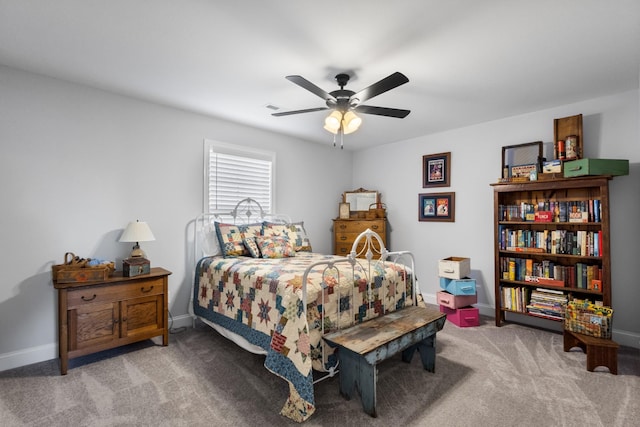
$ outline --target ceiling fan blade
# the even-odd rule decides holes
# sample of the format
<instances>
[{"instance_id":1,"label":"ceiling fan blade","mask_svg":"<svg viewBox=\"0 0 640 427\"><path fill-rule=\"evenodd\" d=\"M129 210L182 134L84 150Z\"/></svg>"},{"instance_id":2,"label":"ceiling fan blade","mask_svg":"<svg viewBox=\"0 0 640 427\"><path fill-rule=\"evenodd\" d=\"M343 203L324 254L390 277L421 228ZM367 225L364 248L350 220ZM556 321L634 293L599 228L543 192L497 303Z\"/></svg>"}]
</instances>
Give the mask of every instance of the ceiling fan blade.
<instances>
[{"instance_id":1,"label":"ceiling fan blade","mask_svg":"<svg viewBox=\"0 0 640 427\"><path fill-rule=\"evenodd\" d=\"M299 75L291 75L286 77L286 79L292 82L313 93L321 98L326 101L328 100L337 101L335 97Z\"/></svg>"},{"instance_id":2,"label":"ceiling fan blade","mask_svg":"<svg viewBox=\"0 0 640 427\"><path fill-rule=\"evenodd\" d=\"M314 108L299 110L290 111L273 113L272 112L272 116L284 116L298 114L312 112L326 110L330 109L327 107L316 107L318 108Z\"/></svg>"},{"instance_id":3,"label":"ceiling fan blade","mask_svg":"<svg viewBox=\"0 0 640 427\"><path fill-rule=\"evenodd\" d=\"M392 117L399 118L403 118L407 116L410 112L410 110L381 107L365 105L358 105L354 110L359 113L371 114L376 115Z\"/></svg>"},{"instance_id":4,"label":"ceiling fan blade","mask_svg":"<svg viewBox=\"0 0 640 427\"><path fill-rule=\"evenodd\" d=\"M358 102L362 102L388 91L408 82L410 80L405 75L399 72L395 72L387 77L358 92L351 96L352 100L357 98Z\"/></svg>"}]
</instances>

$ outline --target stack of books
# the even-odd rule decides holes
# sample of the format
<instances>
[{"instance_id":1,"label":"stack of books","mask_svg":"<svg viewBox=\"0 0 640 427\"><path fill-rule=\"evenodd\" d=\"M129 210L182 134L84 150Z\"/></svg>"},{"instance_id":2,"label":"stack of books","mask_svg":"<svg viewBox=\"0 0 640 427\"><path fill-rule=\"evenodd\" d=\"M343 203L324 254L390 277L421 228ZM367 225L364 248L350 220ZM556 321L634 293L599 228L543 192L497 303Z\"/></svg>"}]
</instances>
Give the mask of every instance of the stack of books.
<instances>
[{"instance_id":1,"label":"stack of books","mask_svg":"<svg viewBox=\"0 0 640 427\"><path fill-rule=\"evenodd\" d=\"M566 305L568 301L566 295L561 291L539 288L532 291L529 303L527 306L527 312L532 315L549 319L562 321L564 318Z\"/></svg>"}]
</instances>

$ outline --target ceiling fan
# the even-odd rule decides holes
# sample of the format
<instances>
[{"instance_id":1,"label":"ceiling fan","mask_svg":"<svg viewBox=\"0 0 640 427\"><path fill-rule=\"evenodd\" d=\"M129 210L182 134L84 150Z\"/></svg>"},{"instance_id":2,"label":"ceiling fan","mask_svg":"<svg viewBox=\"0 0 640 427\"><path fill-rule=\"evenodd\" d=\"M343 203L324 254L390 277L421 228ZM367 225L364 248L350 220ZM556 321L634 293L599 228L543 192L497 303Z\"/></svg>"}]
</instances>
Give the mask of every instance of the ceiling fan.
<instances>
[{"instance_id":1,"label":"ceiling fan","mask_svg":"<svg viewBox=\"0 0 640 427\"><path fill-rule=\"evenodd\" d=\"M340 89L329 92L325 91L301 76L297 75L286 76L286 79L313 93L325 101L326 106L306 109L273 113L272 116L283 116L327 110L334 110L325 120L325 129L334 134L348 134L358 129L361 123L361 119L354 112L398 118L404 118L409 114L410 110L364 105L363 102L406 83L410 80L403 74L396 72L356 93L344 88L350 79L349 75L345 73L336 74L335 78Z\"/></svg>"}]
</instances>

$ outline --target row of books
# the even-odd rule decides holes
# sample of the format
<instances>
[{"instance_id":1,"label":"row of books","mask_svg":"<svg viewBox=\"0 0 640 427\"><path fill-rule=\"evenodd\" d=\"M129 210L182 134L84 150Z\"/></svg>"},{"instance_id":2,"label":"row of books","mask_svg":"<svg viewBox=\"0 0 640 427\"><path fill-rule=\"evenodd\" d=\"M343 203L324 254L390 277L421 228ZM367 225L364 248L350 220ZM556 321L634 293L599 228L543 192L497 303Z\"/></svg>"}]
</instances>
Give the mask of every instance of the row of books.
<instances>
[{"instance_id":1,"label":"row of books","mask_svg":"<svg viewBox=\"0 0 640 427\"><path fill-rule=\"evenodd\" d=\"M536 221L538 220L556 222L601 222L601 203L599 199L587 199L589 200L571 201L541 201L534 203L521 202L520 204L508 205L499 205L499 217L503 221ZM552 218L548 219L542 219L535 214L539 212L552 212Z\"/></svg>"},{"instance_id":2,"label":"row of books","mask_svg":"<svg viewBox=\"0 0 640 427\"><path fill-rule=\"evenodd\" d=\"M527 313L535 316L559 320L563 320L568 298L563 292L541 288L515 287L501 287L501 308L508 310L523 313Z\"/></svg>"},{"instance_id":3,"label":"row of books","mask_svg":"<svg viewBox=\"0 0 640 427\"><path fill-rule=\"evenodd\" d=\"M536 252L554 254L563 254L585 256L593 256L598 257L602 256L602 246L603 232L582 230L573 231L567 230L539 230L515 229L500 225L499 228L499 244L500 250L509 250L521 252Z\"/></svg>"},{"instance_id":4,"label":"row of books","mask_svg":"<svg viewBox=\"0 0 640 427\"><path fill-rule=\"evenodd\" d=\"M519 281L531 281L532 277L552 279L562 282L563 287L594 290L602 292L602 268L598 265L588 265L585 263L577 263L573 265L561 265L549 260L535 261L530 258L500 257L500 265L501 277L506 280ZM554 285L552 282L547 284Z\"/></svg>"}]
</instances>

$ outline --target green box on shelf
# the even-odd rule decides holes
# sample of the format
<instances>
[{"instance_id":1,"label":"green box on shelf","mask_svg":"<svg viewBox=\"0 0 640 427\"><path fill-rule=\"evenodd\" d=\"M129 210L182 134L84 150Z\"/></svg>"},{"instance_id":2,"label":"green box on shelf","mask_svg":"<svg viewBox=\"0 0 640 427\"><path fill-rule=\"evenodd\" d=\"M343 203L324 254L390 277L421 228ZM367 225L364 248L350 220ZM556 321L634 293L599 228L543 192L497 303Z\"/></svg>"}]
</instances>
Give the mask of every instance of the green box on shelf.
<instances>
[{"instance_id":1,"label":"green box on shelf","mask_svg":"<svg viewBox=\"0 0 640 427\"><path fill-rule=\"evenodd\" d=\"M566 178L591 175L629 175L629 160L613 159L594 159L586 158L564 162L564 177Z\"/></svg>"}]
</instances>

